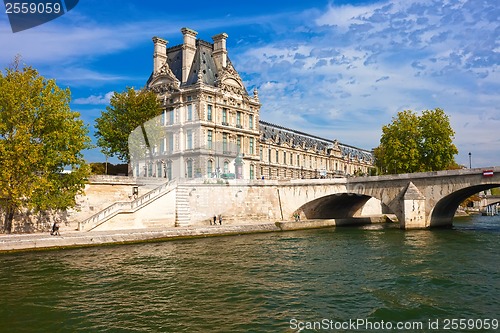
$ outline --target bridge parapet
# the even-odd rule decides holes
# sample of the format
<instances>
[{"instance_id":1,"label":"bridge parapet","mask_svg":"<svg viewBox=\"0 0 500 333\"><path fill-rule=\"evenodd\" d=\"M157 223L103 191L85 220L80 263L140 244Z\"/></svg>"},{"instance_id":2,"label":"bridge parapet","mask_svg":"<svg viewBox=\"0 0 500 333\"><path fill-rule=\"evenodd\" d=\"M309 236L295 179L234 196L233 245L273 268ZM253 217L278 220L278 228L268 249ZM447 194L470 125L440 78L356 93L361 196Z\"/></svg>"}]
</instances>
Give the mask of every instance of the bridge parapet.
<instances>
[{"instance_id":1,"label":"bridge parapet","mask_svg":"<svg viewBox=\"0 0 500 333\"><path fill-rule=\"evenodd\" d=\"M392 181L409 180L414 181L420 179L426 179L439 177L441 178L450 177L455 178L459 176L479 176L484 177L483 175L485 171L490 170L492 171L494 176L500 174L500 166L493 167L477 168L469 169L465 169L447 170L427 172L400 174L374 176L356 177L348 178L346 182L350 183L369 182Z\"/></svg>"}]
</instances>

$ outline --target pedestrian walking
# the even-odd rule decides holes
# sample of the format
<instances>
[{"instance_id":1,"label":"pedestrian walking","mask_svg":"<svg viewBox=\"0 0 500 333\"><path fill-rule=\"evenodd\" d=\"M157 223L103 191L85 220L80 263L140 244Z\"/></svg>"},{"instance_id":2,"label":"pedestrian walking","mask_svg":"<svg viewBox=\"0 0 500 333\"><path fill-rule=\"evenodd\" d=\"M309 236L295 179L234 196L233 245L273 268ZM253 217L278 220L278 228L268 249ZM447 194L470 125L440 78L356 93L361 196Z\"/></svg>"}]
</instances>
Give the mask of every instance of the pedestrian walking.
<instances>
[{"instance_id":1,"label":"pedestrian walking","mask_svg":"<svg viewBox=\"0 0 500 333\"><path fill-rule=\"evenodd\" d=\"M54 223L51 230L50 234L56 236L60 236L59 229L59 224L58 222L54 222Z\"/></svg>"},{"instance_id":2,"label":"pedestrian walking","mask_svg":"<svg viewBox=\"0 0 500 333\"><path fill-rule=\"evenodd\" d=\"M222 216L223 215L219 214L219 224L222 225Z\"/></svg>"},{"instance_id":3,"label":"pedestrian walking","mask_svg":"<svg viewBox=\"0 0 500 333\"><path fill-rule=\"evenodd\" d=\"M217 217L215 214L213 217L213 225L216 225Z\"/></svg>"}]
</instances>

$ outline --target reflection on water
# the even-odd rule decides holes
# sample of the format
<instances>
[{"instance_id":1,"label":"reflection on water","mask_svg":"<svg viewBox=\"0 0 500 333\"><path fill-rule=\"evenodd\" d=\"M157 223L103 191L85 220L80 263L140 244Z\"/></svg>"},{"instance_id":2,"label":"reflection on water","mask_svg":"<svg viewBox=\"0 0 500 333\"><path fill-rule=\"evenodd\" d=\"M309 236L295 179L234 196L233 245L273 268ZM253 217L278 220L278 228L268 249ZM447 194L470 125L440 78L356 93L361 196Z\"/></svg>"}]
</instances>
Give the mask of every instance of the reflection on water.
<instances>
[{"instance_id":1,"label":"reflection on water","mask_svg":"<svg viewBox=\"0 0 500 333\"><path fill-rule=\"evenodd\" d=\"M2 306L0 310L0 332L281 332L291 332L289 320L314 321L325 319L340 321L359 318L380 321L428 320L435 318L491 318L497 316L500 305L500 283L498 279L500 256L500 219L496 217L478 217L457 220L453 229L425 231L403 231L392 225L353 227L251 235L57 251L12 254L0 256L0 283L2 287Z\"/></svg>"}]
</instances>

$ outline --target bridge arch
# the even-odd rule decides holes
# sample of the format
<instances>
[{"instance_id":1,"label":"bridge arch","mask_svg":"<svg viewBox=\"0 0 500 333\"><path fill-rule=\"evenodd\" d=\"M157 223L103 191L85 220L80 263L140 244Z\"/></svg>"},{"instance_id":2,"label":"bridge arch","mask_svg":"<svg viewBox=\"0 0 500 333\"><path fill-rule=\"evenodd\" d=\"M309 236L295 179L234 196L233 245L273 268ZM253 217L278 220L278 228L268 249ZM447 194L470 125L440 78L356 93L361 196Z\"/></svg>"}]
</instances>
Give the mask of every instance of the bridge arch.
<instances>
[{"instance_id":1,"label":"bridge arch","mask_svg":"<svg viewBox=\"0 0 500 333\"><path fill-rule=\"evenodd\" d=\"M380 206L380 212L390 212L389 208L378 199L368 195L352 193L337 193L320 197L305 203L298 210L302 212L307 219L322 219L347 218L358 217L364 207L370 199L375 199Z\"/></svg>"},{"instance_id":2,"label":"bridge arch","mask_svg":"<svg viewBox=\"0 0 500 333\"><path fill-rule=\"evenodd\" d=\"M469 197L477 193L494 188L500 187L500 183L495 184L484 184L471 186L458 190L447 195L440 199L435 205L430 214L429 223L429 227L451 227L455 213L461 203Z\"/></svg>"}]
</instances>

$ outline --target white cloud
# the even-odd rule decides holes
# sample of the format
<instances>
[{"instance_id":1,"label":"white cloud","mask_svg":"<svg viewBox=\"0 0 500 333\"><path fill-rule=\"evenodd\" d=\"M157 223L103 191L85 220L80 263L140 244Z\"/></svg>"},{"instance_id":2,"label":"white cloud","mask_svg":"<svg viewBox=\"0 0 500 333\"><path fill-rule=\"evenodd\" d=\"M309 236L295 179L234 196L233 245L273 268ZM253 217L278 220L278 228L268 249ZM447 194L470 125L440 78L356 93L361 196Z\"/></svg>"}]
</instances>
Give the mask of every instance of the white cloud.
<instances>
[{"instance_id":1,"label":"white cloud","mask_svg":"<svg viewBox=\"0 0 500 333\"><path fill-rule=\"evenodd\" d=\"M459 163L464 151L478 147L476 161L493 161L500 166L498 120L491 118L477 119L474 114L488 115L500 113L498 92L500 85L499 75L498 12L496 0L477 1L417 0L398 2L388 1L359 6L330 4L327 8L308 9L301 13L282 13L274 16L242 17L234 16L193 21L157 20L132 21L126 24L99 24L83 16L69 26L63 19L13 35L6 20L0 19L0 45L8 45L0 53L0 62L8 65L19 52L28 63L36 62L46 65L44 75L48 72L60 82L74 86L92 86L119 83L122 87L145 79L134 77L126 69L98 70L87 65L99 57L127 51L147 42L160 31L164 37L179 35L179 27L188 25L199 31L203 40L203 30L216 28L227 31L239 46L232 48L228 39L229 55L248 87L258 87L262 105L261 119L367 148L377 146L381 127L389 122L395 113L404 109L420 110L441 107L450 115L456 131L456 142L460 151ZM107 95L86 93L72 103L101 105L106 103ZM225 28L246 26L252 29L242 31L243 38ZM106 86L103 92L114 88ZM140 61L150 61L150 57Z\"/></svg>"},{"instance_id":2,"label":"white cloud","mask_svg":"<svg viewBox=\"0 0 500 333\"><path fill-rule=\"evenodd\" d=\"M364 19L368 14L370 17L374 10L378 7L377 5L363 6L354 6L350 5L334 6L330 5L324 14L316 19L316 25L333 25L345 29L349 28L350 25L355 24L359 24L364 23Z\"/></svg>"},{"instance_id":3,"label":"white cloud","mask_svg":"<svg viewBox=\"0 0 500 333\"><path fill-rule=\"evenodd\" d=\"M110 100L114 93L112 90L104 95L100 94L101 95L93 95L83 98L78 98L73 101L73 104L78 105L105 105L109 104Z\"/></svg>"},{"instance_id":4,"label":"white cloud","mask_svg":"<svg viewBox=\"0 0 500 333\"><path fill-rule=\"evenodd\" d=\"M251 74L251 82L262 90L259 96L263 105L261 118L313 133L329 133L328 137L369 148L378 145L381 127L389 122L395 113L404 109L421 110L441 107L450 115L456 130L456 142L460 152L477 147L476 161L500 165L499 121L491 116L486 120L474 120L474 114L500 113L498 91L500 87L497 24L489 13L496 8L495 2L464 1L450 3L446 1L382 2L366 6L329 6L326 11L309 21L316 23L301 30L317 31L313 38L304 39L302 35L289 34L286 39L276 40L239 54L235 62L239 70ZM457 158L459 163L466 163L461 153Z\"/></svg>"},{"instance_id":5,"label":"white cloud","mask_svg":"<svg viewBox=\"0 0 500 333\"><path fill-rule=\"evenodd\" d=\"M67 67L62 69L57 67L51 67L44 70L44 75L51 77L57 77L57 81L65 85L71 85L72 87L85 86L99 86L108 83L119 83L126 84L133 80L137 80L137 78L123 75L118 75L106 73L102 71L92 70L84 68L74 67Z\"/></svg>"}]
</instances>

